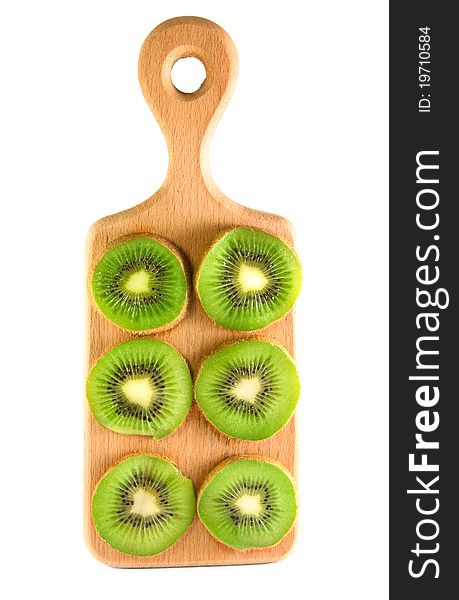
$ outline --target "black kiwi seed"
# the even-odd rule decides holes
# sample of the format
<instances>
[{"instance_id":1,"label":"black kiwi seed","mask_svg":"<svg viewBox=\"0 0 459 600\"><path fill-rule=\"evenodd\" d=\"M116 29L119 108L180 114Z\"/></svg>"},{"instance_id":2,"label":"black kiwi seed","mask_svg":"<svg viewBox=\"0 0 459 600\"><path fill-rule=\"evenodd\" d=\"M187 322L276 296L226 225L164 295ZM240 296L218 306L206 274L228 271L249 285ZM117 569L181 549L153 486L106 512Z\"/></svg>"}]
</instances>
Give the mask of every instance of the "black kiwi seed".
<instances>
[{"instance_id":1,"label":"black kiwi seed","mask_svg":"<svg viewBox=\"0 0 459 600\"><path fill-rule=\"evenodd\" d=\"M142 472L135 472L131 478L121 484L118 491L119 495L119 501L122 506L117 512L120 524L129 524L134 527L150 528L155 525L161 524L166 522L174 517L174 510L170 503L169 498L168 489L165 482L151 476ZM149 516L144 516L132 513L131 510L134 504L133 493L139 489L155 493L160 505L160 512Z\"/></svg>"},{"instance_id":2,"label":"black kiwi seed","mask_svg":"<svg viewBox=\"0 0 459 600\"><path fill-rule=\"evenodd\" d=\"M234 525L243 527L247 525L254 527L264 527L268 526L273 515L272 495L272 491L266 483L258 481L258 482L246 479L241 479L222 494L215 499L215 504L224 506L229 512L230 517ZM253 495L260 494L261 513L258 515L244 515L237 507L235 503L246 494Z\"/></svg>"},{"instance_id":3,"label":"black kiwi seed","mask_svg":"<svg viewBox=\"0 0 459 600\"><path fill-rule=\"evenodd\" d=\"M241 309L247 308L255 304L262 304L266 302L275 300L281 290L281 279L268 256L261 253L257 255L255 252L244 250L233 250L229 255L223 266L221 277L221 285L226 289L228 298L233 307ZM262 291L256 291L249 294L245 292L236 283L237 268L242 264L258 267L264 272L269 283L264 287Z\"/></svg>"},{"instance_id":4,"label":"black kiwi seed","mask_svg":"<svg viewBox=\"0 0 459 600\"><path fill-rule=\"evenodd\" d=\"M231 369L226 379L222 383L222 388L218 392L218 396L221 400L230 410L236 411L243 411L252 415L261 416L268 407L272 401L272 390L274 382L269 370L266 365L260 364L254 364L247 367L239 366ZM261 390L257 395L255 405L232 394L231 391L234 387L242 378L259 377Z\"/></svg>"},{"instance_id":5,"label":"black kiwi seed","mask_svg":"<svg viewBox=\"0 0 459 600\"><path fill-rule=\"evenodd\" d=\"M107 396L111 398L117 415L124 417L134 417L143 421L152 422L160 415L166 401L165 394L165 384L163 376L157 367L153 366L146 367L141 365L121 365L108 380L106 390ZM120 382L136 377L149 379L157 391L157 393L148 407L145 407L128 402L120 386Z\"/></svg>"}]
</instances>

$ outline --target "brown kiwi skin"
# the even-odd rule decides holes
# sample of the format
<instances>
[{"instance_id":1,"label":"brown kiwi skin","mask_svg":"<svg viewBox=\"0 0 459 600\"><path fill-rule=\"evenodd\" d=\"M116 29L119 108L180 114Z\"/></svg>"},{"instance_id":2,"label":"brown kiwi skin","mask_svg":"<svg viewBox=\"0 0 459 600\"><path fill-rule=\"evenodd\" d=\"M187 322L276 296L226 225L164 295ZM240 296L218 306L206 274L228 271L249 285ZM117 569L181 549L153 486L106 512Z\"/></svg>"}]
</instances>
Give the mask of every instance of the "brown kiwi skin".
<instances>
[{"instance_id":1,"label":"brown kiwi skin","mask_svg":"<svg viewBox=\"0 0 459 600\"><path fill-rule=\"evenodd\" d=\"M189 302L191 282L190 268L186 260L181 251L168 240L157 235L145 232L140 232L123 236L110 241L105 248L97 257L93 257L88 270L87 285L87 291L92 304L105 321L120 329L125 332L135 336L144 336L169 330L173 328L181 322L187 314ZM148 238L160 243L169 249L179 261L182 268L185 274L186 284L186 293L184 305L181 312L174 321L163 326L146 330L132 330L121 326L110 320L99 308L94 298L92 291L92 281L94 270L100 259L104 256L106 252L123 243L136 238Z\"/></svg>"},{"instance_id":2,"label":"brown kiwi skin","mask_svg":"<svg viewBox=\"0 0 459 600\"><path fill-rule=\"evenodd\" d=\"M196 394L196 384L204 365L205 361L212 355L219 350L238 343L254 341L265 342L276 346L285 352L291 359L295 364L295 362L292 356L283 345L276 340L267 337L257 336L258 337L242 338L228 341L220 345L201 359L193 381L193 392L194 402L205 419L221 436L239 441L250 443L257 443L266 441L278 435L291 421L296 412L296 408L285 424L277 431L270 436L259 440L247 440L230 435L222 431L208 418L197 399Z\"/></svg>"},{"instance_id":3,"label":"brown kiwi skin","mask_svg":"<svg viewBox=\"0 0 459 600\"><path fill-rule=\"evenodd\" d=\"M221 232L214 238L202 257L194 276L193 289L201 307L209 319L219 327L227 331L240 331L241 335L253 332L258 332L262 331L281 320L290 314L294 314L295 306L292 307L287 313L263 327L252 330L246 330L242 331L229 329L219 324L208 314L203 305L198 289L198 284L201 273L202 267L206 258L214 246L226 235L235 229L243 228L244 229L250 229L254 231L259 231L273 236L283 241L298 259L300 264L299 257L291 243L276 234L261 228L240 226L236 226L231 228L227 228Z\"/></svg>"},{"instance_id":4,"label":"brown kiwi skin","mask_svg":"<svg viewBox=\"0 0 459 600\"><path fill-rule=\"evenodd\" d=\"M295 527L297 520L297 515L291 527L280 540L270 546L256 547L252 547L241 549L235 548L226 544L219 539L211 532L200 518L198 508L202 494L205 488L216 475L226 466L234 462L242 460L248 460L265 463L269 463L278 467L288 476L294 487L296 503L298 508L298 494L296 482L288 469L279 461L270 457L262 455L256 455L246 454L244 455L237 455L227 458L214 467L206 476L203 481L198 492L196 500L196 513L199 520L212 537L214 539L221 544L237 552L258 551L266 550L274 547L281 543L291 532Z\"/></svg>"},{"instance_id":5,"label":"brown kiwi skin","mask_svg":"<svg viewBox=\"0 0 459 600\"><path fill-rule=\"evenodd\" d=\"M112 546L103 538L99 534L92 517L92 504L96 489L99 483L105 476L126 459L136 456L142 455L160 459L171 463L178 471L181 475L192 481L194 490L196 495L195 487L192 479L186 476L178 466L174 460L166 456L148 452L136 451L128 454L119 459L113 464L98 478L91 495L90 509L91 521L95 531L100 539L113 550L124 556L133 556L117 549ZM160 554L173 547L190 528L196 517L196 513L193 520L183 534L170 546L158 554ZM197 504L197 497L196 499L196 506Z\"/></svg>"}]
</instances>

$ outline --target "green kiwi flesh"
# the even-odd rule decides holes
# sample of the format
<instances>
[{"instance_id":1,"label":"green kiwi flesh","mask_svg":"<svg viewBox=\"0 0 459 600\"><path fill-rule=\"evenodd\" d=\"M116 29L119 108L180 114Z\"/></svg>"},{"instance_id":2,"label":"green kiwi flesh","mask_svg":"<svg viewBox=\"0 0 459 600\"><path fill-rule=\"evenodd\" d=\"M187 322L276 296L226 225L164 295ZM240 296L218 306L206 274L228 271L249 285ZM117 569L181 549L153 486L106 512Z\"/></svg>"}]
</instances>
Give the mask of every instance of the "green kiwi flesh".
<instances>
[{"instance_id":1,"label":"green kiwi flesh","mask_svg":"<svg viewBox=\"0 0 459 600\"><path fill-rule=\"evenodd\" d=\"M293 526L297 513L297 503L295 487L291 476L285 468L268 460L249 457L236 457L219 465L206 479L198 497L198 515L205 526L216 539L230 547L240 550L270 547L281 541Z\"/></svg>"},{"instance_id":2,"label":"green kiwi flesh","mask_svg":"<svg viewBox=\"0 0 459 600\"><path fill-rule=\"evenodd\" d=\"M261 230L245 228L235 228L221 236L209 250L202 263L198 274L196 288L203 307L210 318L225 328L241 331L250 331L262 328L283 317L293 306L301 288L301 268L298 258L292 249L279 238Z\"/></svg>"},{"instance_id":3,"label":"green kiwi flesh","mask_svg":"<svg viewBox=\"0 0 459 600\"><path fill-rule=\"evenodd\" d=\"M137 331L151 331L169 326L178 320L184 310L187 299L187 283L182 261L176 252L155 238L146 236L136 236L115 246L106 252L96 265L92 279L92 291L96 304L105 317L123 329Z\"/></svg>"},{"instance_id":4,"label":"green kiwi flesh","mask_svg":"<svg viewBox=\"0 0 459 600\"><path fill-rule=\"evenodd\" d=\"M168 460L146 454L139 454L130 456L113 467L102 477L97 486L92 501L92 515L96 529L101 537L113 548L124 553L141 556L148 556L160 553L176 542L191 524L195 511L196 502L192 481L182 475L178 467Z\"/></svg>"},{"instance_id":5,"label":"green kiwi flesh","mask_svg":"<svg viewBox=\"0 0 459 600\"><path fill-rule=\"evenodd\" d=\"M193 386L189 369L183 357L170 345L158 339L134 339L122 343L114 347L101 357L91 369L87 382L87 396L92 413L100 424L118 433L127 434L147 435L158 439L168 435L182 423L191 405L193 397Z\"/></svg>"},{"instance_id":6,"label":"green kiwi flesh","mask_svg":"<svg viewBox=\"0 0 459 600\"><path fill-rule=\"evenodd\" d=\"M207 418L215 427L228 436L246 440L259 440L269 438L280 430L288 421L293 413L298 401L300 389L299 377L293 360L283 348L273 342L258 340L236 342L222 347L204 360L195 384L195 398Z\"/></svg>"}]
</instances>

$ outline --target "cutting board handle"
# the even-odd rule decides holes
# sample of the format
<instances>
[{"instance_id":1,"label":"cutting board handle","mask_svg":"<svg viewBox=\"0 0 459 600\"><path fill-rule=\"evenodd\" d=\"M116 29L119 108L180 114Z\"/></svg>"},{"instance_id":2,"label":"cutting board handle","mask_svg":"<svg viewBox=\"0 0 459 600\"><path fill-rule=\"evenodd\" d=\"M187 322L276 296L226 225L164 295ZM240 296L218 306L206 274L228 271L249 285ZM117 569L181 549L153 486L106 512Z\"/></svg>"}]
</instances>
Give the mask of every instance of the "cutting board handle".
<instances>
[{"instance_id":1,"label":"cutting board handle","mask_svg":"<svg viewBox=\"0 0 459 600\"><path fill-rule=\"evenodd\" d=\"M164 185L173 184L178 180L182 183L201 176L205 180L211 180L208 164L208 146L214 129L231 96L237 76L238 61L236 49L231 39L223 29L211 21L197 17L179 17L164 22L154 29L147 37L141 49L139 60L139 79L143 94L147 103L154 114L165 136L169 151L169 168L167 177ZM204 64L206 71L206 79L198 90L192 93L183 93L176 89L171 80L171 69L178 59L191 56L196 57Z\"/></svg>"}]
</instances>

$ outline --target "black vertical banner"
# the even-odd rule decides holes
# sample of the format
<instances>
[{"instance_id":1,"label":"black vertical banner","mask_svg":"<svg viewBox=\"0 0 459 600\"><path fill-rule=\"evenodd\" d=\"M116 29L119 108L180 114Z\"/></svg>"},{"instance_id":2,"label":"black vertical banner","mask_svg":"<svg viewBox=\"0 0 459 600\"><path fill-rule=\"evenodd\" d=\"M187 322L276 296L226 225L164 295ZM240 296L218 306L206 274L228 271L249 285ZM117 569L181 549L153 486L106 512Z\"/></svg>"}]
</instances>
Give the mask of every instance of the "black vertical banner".
<instances>
[{"instance_id":1,"label":"black vertical banner","mask_svg":"<svg viewBox=\"0 0 459 600\"><path fill-rule=\"evenodd\" d=\"M456 342L459 335L459 191L458 120L459 25L453 15L458 3L420 0L410 2L390 1L390 599L449 599L459 597L459 383L459 354Z\"/></svg>"}]
</instances>

